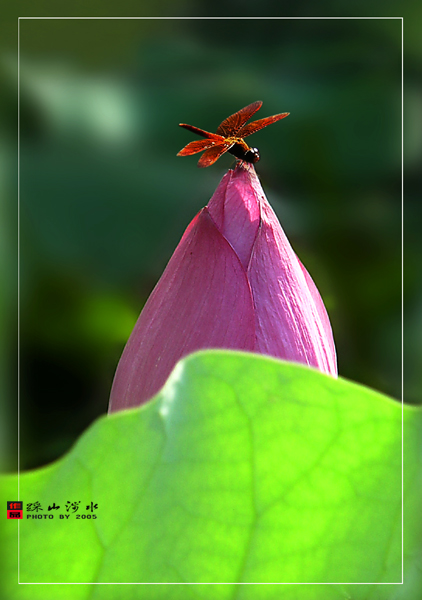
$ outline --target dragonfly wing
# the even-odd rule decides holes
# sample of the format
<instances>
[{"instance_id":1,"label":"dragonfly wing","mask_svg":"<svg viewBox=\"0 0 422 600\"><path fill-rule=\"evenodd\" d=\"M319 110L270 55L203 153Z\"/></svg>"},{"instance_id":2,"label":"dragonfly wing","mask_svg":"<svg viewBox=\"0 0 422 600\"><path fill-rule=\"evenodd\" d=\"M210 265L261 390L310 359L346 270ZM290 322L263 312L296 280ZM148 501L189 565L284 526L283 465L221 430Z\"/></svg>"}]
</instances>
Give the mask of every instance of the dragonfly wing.
<instances>
[{"instance_id":1,"label":"dragonfly wing","mask_svg":"<svg viewBox=\"0 0 422 600\"><path fill-rule=\"evenodd\" d=\"M227 118L221 123L217 129L216 133L223 136L227 137L236 135L241 127L260 109L262 105L262 101L256 101L233 114Z\"/></svg>"},{"instance_id":2,"label":"dragonfly wing","mask_svg":"<svg viewBox=\"0 0 422 600\"><path fill-rule=\"evenodd\" d=\"M177 156L189 156L207 149L213 148L217 143L209 139L205 139L191 142L186 145L182 150L178 152Z\"/></svg>"},{"instance_id":3,"label":"dragonfly wing","mask_svg":"<svg viewBox=\"0 0 422 600\"><path fill-rule=\"evenodd\" d=\"M196 134L206 138L211 139L222 141L222 136L208 132L197 127L182 123L180 123L179 126L184 128Z\"/></svg>"},{"instance_id":4,"label":"dragonfly wing","mask_svg":"<svg viewBox=\"0 0 422 600\"><path fill-rule=\"evenodd\" d=\"M201 157L198 162L198 167L207 167L215 163L221 155L225 153L233 144L229 143L222 143L211 148L205 151Z\"/></svg>"},{"instance_id":5,"label":"dragonfly wing","mask_svg":"<svg viewBox=\"0 0 422 600\"><path fill-rule=\"evenodd\" d=\"M237 137L243 138L252 134L259 130L264 128L271 124L284 118L291 113L286 112L269 117L261 119L245 125L237 132Z\"/></svg>"}]
</instances>

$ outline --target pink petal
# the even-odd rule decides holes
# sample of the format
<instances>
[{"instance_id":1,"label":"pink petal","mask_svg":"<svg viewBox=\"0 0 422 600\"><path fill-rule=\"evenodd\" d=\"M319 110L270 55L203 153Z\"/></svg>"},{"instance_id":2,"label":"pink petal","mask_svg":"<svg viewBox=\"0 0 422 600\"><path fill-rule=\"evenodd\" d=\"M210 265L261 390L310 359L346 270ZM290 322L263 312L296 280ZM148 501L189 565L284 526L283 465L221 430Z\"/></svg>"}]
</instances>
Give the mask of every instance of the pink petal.
<instances>
[{"instance_id":1,"label":"pink petal","mask_svg":"<svg viewBox=\"0 0 422 600\"><path fill-rule=\"evenodd\" d=\"M208 205L209 211L217 227L234 249L246 271L260 223L260 208L259 199L253 186L247 169L238 167L233 171L229 171L223 178Z\"/></svg>"},{"instance_id":2,"label":"pink petal","mask_svg":"<svg viewBox=\"0 0 422 600\"><path fill-rule=\"evenodd\" d=\"M155 395L163 385L178 360L196 350L206 348L220 348L253 350L255 341L255 321L251 291L244 268L230 245L218 230L206 207L194 219L185 232L157 285L148 300L137 322L121 357L112 386L109 412L139 405Z\"/></svg>"},{"instance_id":3,"label":"pink petal","mask_svg":"<svg viewBox=\"0 0 422 600\"><path fill-rule=\"evenodd\" d=\"M248 269L248 277L252 290L256 314L256 323L257 339L255 351L284 359L303 363L317 368L323 372L337 375L335 348L328 316L317 288L295 254L274 212L268 202L256 175L252 174L251 183L261 203L261 221Z\"/></svg>"},{"instance_id":4,"label":"pink petal","mask_svg":"<svg viewBox=\"0 0 422 600\"><path fill-rule=\"evenodd\" d=\"M308 272L298 258L297 259L304 274L306 282L315 304L316 309L318 312L325 336L323 334L324 346L328 343L327 354L327 359L329 364L329 368L328 372L333 375L337 375L337 366L336 351L330 321L322 299L316 286Z\"/></svg>"}]
</instances>

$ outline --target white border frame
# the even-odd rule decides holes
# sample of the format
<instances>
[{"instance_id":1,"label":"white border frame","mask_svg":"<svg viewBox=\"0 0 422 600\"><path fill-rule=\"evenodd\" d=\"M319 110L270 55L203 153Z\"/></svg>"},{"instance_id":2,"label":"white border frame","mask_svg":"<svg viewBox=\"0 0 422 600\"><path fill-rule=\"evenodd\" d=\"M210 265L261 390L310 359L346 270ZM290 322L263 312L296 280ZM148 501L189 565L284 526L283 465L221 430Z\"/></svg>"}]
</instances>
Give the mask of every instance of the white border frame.
<instances>
[{"instance_id":1,"label":"white border frame","mask_svg":"<svg viewBox=\"0 0 422 600\"><path fill-rule=\"evenodd\" d=\"M83 583L69 582L58 583L42 582L20 582L20 523L18 519L18 546L17 550L18 569L17 576L19 585L339 585L404 585L404 470L403 447L404 432L403 423L404 395L404 321L403 300L404 280L403 272L404 228L404 113L403 107L404 83L404 17L335 17L265 17L261 16L229 17L207 17L185 16L163 17L131 17L127 16L113 17L47 17L18 17L17 53L18 61L17 106L18 112L17 139L17 188L18 200L17 221L18 265L17 269L18 279L17 289L18 303L18 314L17 321L18 337L17 348L18 354L17 377L17 407L18 411L17 418L17 459L18 463L17 484L17 497L20 498L20 20L310 20L401 20L401 86L402 98L401 107L402 111L401 118L402 135L401 146L402 157L401 174L401 326L401 380L402 432L401 459L402 474L401 481L402 503L401 519L402 531L401 537L402 545L402 582L375 582L371 583L353 582L308 582L304 583L288 582L257 583L249 582L217 582L199 583L177 582L156 583L88 582Z\"/></svg>"}]
</instances>

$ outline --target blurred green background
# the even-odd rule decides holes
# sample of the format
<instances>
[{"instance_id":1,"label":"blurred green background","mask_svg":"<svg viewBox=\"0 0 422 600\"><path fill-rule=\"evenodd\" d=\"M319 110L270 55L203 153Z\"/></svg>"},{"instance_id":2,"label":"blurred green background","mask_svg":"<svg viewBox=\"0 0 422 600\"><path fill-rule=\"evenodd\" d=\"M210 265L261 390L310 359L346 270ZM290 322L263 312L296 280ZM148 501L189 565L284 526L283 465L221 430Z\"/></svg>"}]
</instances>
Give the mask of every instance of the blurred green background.
<instances>
[{"instance_id":1,"label":"blurred green background","mask_svg":"<svg viewBox=\"0 0 422 600\"><path fill-rule=\"evenodd\" d=\"M78 436L106 408L115 367L137 317L191 218L206 204L226 170L235 164L232 156L226 154L211 169L196 169L197 156L179 159L175 154L193 137L176 124L183 121L214 132L222 119L258 98L265 102L257 118L289 110L289 118L256 134L250 141L260 149L261 161L256 168L268 198L294 248L320 290L332 321L341 375L396 397L401 398L401 20L253 20L156 19L152 20L20 20L20 332L21 468L35 468L63 454ZM409 21L405 121L405 318L406 328L405 400L419 402L421 385L420 342L422 332L420 260L420 200L417 194L420 181L422 102L420 75L422 46ZM0 128L0 189L6 199L3 212L11 227L3 230L1 267L6 275L3 299L5 353L3 386L14 397L16 343L15 278L17 64L13 37L5 38L1 61ZM205 2L190 2L184 14L206 15ZM268 14L288 14L281 4L264 3ZM233 13L228 6L215 4L215 14ZM12 452L5 468L17 468ZM9 418L15 421L15 404L10 404ZM140 12L127 2L127 15ZM97 14L118 14L108 6ZM19 14L44 14L28 8ZM7 445L14 447L13 433L8 434ZM298 2L294 15L307 7Z\"/></svg>"}]
</instances>

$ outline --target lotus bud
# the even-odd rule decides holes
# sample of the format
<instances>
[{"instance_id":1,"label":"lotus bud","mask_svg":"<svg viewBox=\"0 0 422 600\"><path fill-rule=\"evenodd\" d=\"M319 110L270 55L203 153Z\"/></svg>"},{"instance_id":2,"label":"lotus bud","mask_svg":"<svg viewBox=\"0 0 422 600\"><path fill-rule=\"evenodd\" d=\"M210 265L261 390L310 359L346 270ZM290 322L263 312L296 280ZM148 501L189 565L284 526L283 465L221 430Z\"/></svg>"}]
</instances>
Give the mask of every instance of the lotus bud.
<instances>
[{"instance_id":1,"label":"lotus bud","mask_svg":"<svg viewBox=\"0 0 422 600\"><path fill-rule=\"evenodd\" d=\"M124 350L115 375L110 398L110 412L140 405L155 395L164 384L173 368L181 358L199 349L220 348L253 352L308 365L333 376L337 376L336 355L330 322L321 297L313 281L293 250L275 214L266 198L253 166L239 162L235 169L225 174L210 201L190 223L156 286L145 305Z\"/></svg>"}]
</instances>

